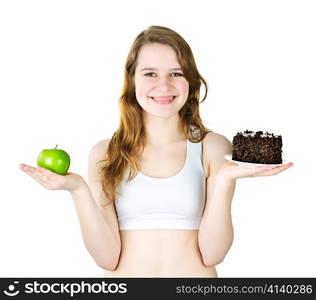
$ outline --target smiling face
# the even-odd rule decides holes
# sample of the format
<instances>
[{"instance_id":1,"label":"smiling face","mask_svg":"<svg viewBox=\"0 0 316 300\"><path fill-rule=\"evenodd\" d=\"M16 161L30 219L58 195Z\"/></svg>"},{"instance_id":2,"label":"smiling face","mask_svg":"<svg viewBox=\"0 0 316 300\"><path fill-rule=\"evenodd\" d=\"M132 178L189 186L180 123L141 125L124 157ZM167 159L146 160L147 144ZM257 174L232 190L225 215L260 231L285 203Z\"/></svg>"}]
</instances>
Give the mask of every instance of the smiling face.
<instances>
[{"instance_id":1,"label":"smiling face","mask_svg":"<svg viewBox=\"0 0 316 300\"><path fill-rule=\"evenodd\" d=\"M156 43L152 43L142 47L139 52L135 72L135 91L137 100L139 104L143 109L144 113L162 118L169 118L178 113L185 103L188 97L189 89L189 84L183 75L176 53L170 46Z\"/></svg>"}]
</instances>

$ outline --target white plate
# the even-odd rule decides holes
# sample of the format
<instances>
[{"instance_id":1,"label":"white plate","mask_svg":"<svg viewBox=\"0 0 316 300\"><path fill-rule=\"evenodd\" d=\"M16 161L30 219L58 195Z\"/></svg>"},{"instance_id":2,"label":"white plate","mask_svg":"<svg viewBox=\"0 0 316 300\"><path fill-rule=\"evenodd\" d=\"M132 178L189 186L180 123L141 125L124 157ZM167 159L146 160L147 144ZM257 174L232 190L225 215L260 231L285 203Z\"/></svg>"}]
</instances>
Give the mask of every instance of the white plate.
<instances>
[{"instance_id":1,"label":"white plate","mask_svg":"<svg viewBox=\"0 0 316 300\"><path fill-rule=\"evenodd\" d=\"M288 161L283 159L281 164L268 164L252 163L237 161L232 159L232 154L228 154L224 155L224 158L229 161L236 163L241 166L244 167L248 168L252 168L260 166L271 166L275 167L287 164L288 162Z\"/></svg>"}]
</instances>

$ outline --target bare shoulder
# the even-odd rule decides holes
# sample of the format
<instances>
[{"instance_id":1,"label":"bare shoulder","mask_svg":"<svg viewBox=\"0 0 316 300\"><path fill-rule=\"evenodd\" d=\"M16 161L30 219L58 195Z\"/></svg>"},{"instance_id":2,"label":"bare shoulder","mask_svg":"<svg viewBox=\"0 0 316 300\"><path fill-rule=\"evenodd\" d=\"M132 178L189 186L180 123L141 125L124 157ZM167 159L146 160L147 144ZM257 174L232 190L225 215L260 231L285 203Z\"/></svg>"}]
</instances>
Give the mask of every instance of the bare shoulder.
<instances>
[{"instance_id":1,"label":"bare shoulder","mask_svg":"<svg viewBox=\"0 0 316 300\"><path fill-rule=\"evenodd\" d=\"M203 151L206 158L210 166L210 173L213 174L217 172L218 170L226 161L224 158L225 153L226 154L231 154L232 152L232 145L228 138L225 137L225 136L218 133L213 132L209 132L205 137L203 140Z\"/></svg>"},{"instance_id":2,"label":"bare shoulder","mask_svg":"<svg viewBox=\"0 0 316 300\"><path fill-rule=\"evenodd\" d=\"M92 192L94 194L95 198L99 200L100 198L100 193L102 197L102 198L106 196L101 192L100 175L99 170L100 172L100 166L99 162L106 158L106 153L108 145L110 140L106 139L104 140L99 141L92 146L89 153L88 162L88 182Z\"/></svg>"},{"instance_id":3,"label":"bare shoulder","mask_svg":"<svg viewBox=\"0 0 316 300\"><path fill-rule=\"evenodd\" d=\"M100 141L99 141L93 145L91 149L90 148L89 158L96 159L100 158L104 156L106 152L110 139L105 139Z\"/></svg>"},{"instance_id":4,"label":"bare shoulder","mask_svg":"<svg viewBox=\"0 0 316 300\"><path fill-rule=\"evenodd\" d=\"M105 158L106 153L110 139L107 139L99 141L92 146L89 153L89 159L88 157L89 165L89 176L93 174L90 173L93 172L95 173L97 170L97 166L98 162Z\"/></svg>"},{"instance_id":5,"label":"bare shoulder","mask_svg":"<svg viewBox=\"0 0 316 300\"><path fill-rule=\"evenodd\" d=\"M208 132L203 141L203 146L207 149L205 150L214 152L223 151L231 151L232 149L232 145L231 143L225 136L218 133L212 132ZM228 152L226 153L230 153L232 152Z\"/></svg>"}]
</instances>

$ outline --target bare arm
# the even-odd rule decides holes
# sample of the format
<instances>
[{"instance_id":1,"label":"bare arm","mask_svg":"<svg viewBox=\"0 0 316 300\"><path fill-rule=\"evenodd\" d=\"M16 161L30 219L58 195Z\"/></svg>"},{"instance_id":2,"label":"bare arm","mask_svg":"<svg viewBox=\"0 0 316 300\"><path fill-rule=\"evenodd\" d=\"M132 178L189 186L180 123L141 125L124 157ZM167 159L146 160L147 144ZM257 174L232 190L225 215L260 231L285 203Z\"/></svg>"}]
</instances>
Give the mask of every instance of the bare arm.
<instances>
[{"instance_id":1,"label":"bare arm","mask_svg":"<svg viewBox=\"0 0 316 300\"><path fill-rule=\"evenodd\" d=\"M97 164L99 160L103 159L109 140L105 140L98 143L92 147L89 155L88 174L88 183L81 186L77 191L70 193L74 202L79 219L82 234L86 248L95 260L98 265L103 268L109 270L113 270L117 267L120 255L121 243L118 224L114 204L109 201L102 190L101 184L98 177L98 171ZM100 206L101 202L105 203L106 207Z\"/></svg>"},{"instance_id":2,"label":"bare arm","mask_svg":"<svg viewBox=\"0 0 316 300\"><path fill-rule=\"evenodd\" d=\"M224 159L224 155L232 152L232 145L226 138L220 135L212 134L208 134L206 143L207 147L207 154L210 158L210 174L207 180L207 187L206 204L203 216L201 221L199 233L199 245L203 261L206 266L213 266L223 261L233 242L233 228L231 216L231 205L237 179L249 177L266 176L270 176L275 175L293 166L293 162L277 167L265 166L261 166L253 168L245 168Z\"/></svg>"},{"instance_id":3,"label":"bare arm","mask_svg":"<svg viewBox=\"0 0 316 300\"><path fill-rule=\"evenodd\" d=\"M111 230L111 228L101 210L95 201L87 184L84 181L78 190L71 192L71 196L73 200L79 220L81 230L84 243L88 251L94 259L98 266L104 269L111 270L115 270L118 263L120 251L120 244L116 239Z\"/></svg>"},{"instance_id":4,"label":"bare arm","mask_svg":"<svg viewBox=\"0 0 316 300\"><path fill-rule=\"evenodd\" d=\"M73 200L79 220L81 230L85 246L98 265L103 268L109 270L114 270L117 266L119 260L121 245L117 219L114 204L109 202L106 198L102 190L101 185L97 177L97 163L103 156L106 150L108 141L101 141L92 148L89 155L89 186L81 176L73 173L69 173L65 176L57 174L45 168L37 167L37 168L23 164L20 165L20 169L26 173L48 190L65 190L69 192ZM101 207L100 202L106 202L106 207Z\"/></svg>"},{"instance_id":5,"label":"bare arm","mask_svg":"<svg viewBox=\"0 0 316 300\"><path fill-rule=\"evenodd\" d=\"M206 204L200 226L199 235L199 245L203 261L206 266L213 266L220 263L224 258L231 246L233 241L233 228L231 216L231 204L234 192L236 181L233 180L229 181L224 180L219 176L218 171L225 163L224 154L231 153L232 149L231 144L227 139L219 135L214 135L210 138L209 136L205 144L207 153L211 158L210 165L210 174L207 180L207 187Z\"/></svg>"},{"instance_id":6,"label":"bare arm","mask_svg":"<svg viewBox=\"0 0 316 300\"><path fill-rule=\"evenodd\" d=\"M233 242L233 227L231 215L231 204L235 187L235 182L229 183L224 182L219 179L215 178L207 182L208 189L210 189L212 195L206 206L201 223L199 234L199 244L202 255L203 261L206 266L213 266L222 262Z\"/></svg>"}]
</instances>

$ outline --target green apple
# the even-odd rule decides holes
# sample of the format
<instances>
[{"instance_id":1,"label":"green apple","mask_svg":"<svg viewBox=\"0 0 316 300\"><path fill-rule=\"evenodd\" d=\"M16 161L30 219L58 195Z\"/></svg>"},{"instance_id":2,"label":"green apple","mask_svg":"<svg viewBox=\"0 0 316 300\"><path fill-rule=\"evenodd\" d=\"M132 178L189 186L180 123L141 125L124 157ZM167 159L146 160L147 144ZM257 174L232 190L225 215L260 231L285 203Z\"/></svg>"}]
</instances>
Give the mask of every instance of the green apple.
<instances>
[{"instance_id":1,"label":"green apple","mask_svg":"<svg viewBox=\"0 0 316 300\"><path fill-rule=\"evenodd\" d=\"M70 157L67 152L61 149L57 149L57 144L56 147L52 149L45 149L40 152L37 159L37 165L44 168L48 169L58 174L62 175L66 175L70 165Z\"/></svg>"}]
</instances>

